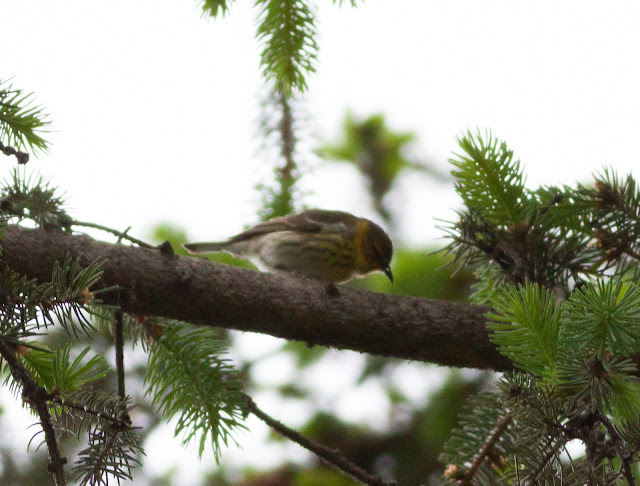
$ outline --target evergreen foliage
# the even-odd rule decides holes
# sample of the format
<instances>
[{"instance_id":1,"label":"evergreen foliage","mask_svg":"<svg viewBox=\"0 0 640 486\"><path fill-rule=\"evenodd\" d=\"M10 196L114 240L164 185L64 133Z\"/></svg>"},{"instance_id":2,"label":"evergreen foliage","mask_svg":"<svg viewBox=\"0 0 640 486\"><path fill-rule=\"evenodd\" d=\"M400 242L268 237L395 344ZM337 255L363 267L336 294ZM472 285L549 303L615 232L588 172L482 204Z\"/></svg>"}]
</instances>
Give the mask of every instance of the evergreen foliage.
<instances>
[{"instance_id":1,"label":"evergreen foliage","mask_svg":"<svg viewBox=\"0 0 640 486\"><path fill-rule=\"evenodd\" d=\"M294 90L302 92L307 89L306 75L315 72L318 47L316 40L315 14L312 7L308 2L301 0L257 0L255 4L261 8L260 22L257 32L258 40L262 42L261 63L263 67L265 79L274 83L276 92L289 97Z\"/></svg>"},{"instance_id":2,"label":"evergreen foliage","mask_svg":"<svg viewBox=\"0 0 640 486\"><path fill-rule=\"evenodd\" d=\"M209 15L215 17L219 15L223 16L227 14L229 11L232 0L203 0L201 7L204 15Z\"/></svg>"},{"instance_id":3,"label":"evergreen foliage","mask_svg":"<svg viewBox=\"0 0 640 486\"><path fill-rule=\"evenodd\" d=\"M217 338L211 328L197 328L185 323L173 322L164 328L160 336L153 340L148 350L149 354L147 372L145 380L154 404L165 419L171 419L175 414L179 416L175 431L176 435L183 433L183 444L198 439L200 457L207 443L211 444L217 461L220 454L221 444L227 445L236 431L244 429L242 421L246 413L246 401L241 391L242 387L230 364L219 356L227 350L224 342Z\"/></svg>"},{"instance_id":4,"label":"evergreen foliage","mask_svg":"<svg viewBox=\"0 0 640 486\"><path fill-rule=\"evenodd\" d=\"M461 151L452 161L457 190L466 207L448 230L452 240L449 249L457 263L475 264L478 279L473 300L492 306L490 330L498 349L513 361L518 371L504 375L495 388L472 398L441 458L449 465L446 476L460 484L634 484L634 469L640 453L640 386L635 358L640 352L640 217L640 191L631 175L624 178L605 168L592 186L547 186L533 190L526 188L524 170L507 145L492 135L468 132L458 140ZM96 389L112 370L89 346L77 351L68 342L50 347L41 340L60 327L72 342L99 334L97 322L113 317L114 309L100 303L99 294L114 289L93 290L102 275L101 261L86 264L69 258L55 265L51 282L35 283L5 268L0 270L0 351L5 382L38 415L52 459L51 471L63 465L54 460L55 439L47 425L52 419L56 429L86 441L75 462L74 472L80 484L107 484L109 479L130 479L142 453L140 431L132 423L130 398ZM201 455L209 442L217 459L222 445L233 441L249 409L237 374L222 356L227 347L211 331L176 322L151 322L140 319L125 319L134 345L142 344L149 354L146 382L152 401L166 420L178 416L176 431L186 443L197 439ZM264 130L265 137L277 133L284 163L276 169L276 186L265 205L266 216L281 215L293 210L299 169L294 158L295 126L290 100L308 88L308 76L315 72L318 55L315 4L304 0L256 0L259 13L257 36L262 45L260 61L280 118ZM0 188L0 224L25 222L48 231L70 231L76 223L66 214L59 192L42 179L17 170ZM41 107L33 104L32 97L0 80L0 151L25 163L29 156L24 151L45 152L49 146L42 135L50 124ZM355 133L334 155L357 158L355 147L382 160L377 169L379 201L406 163L399 151L411 136L391 136L380 118L372 118L373 144L366 131ZM202 0L203 15L225 16L232 0ZM586 453L577 457L568 456L567 443L580 440ZM366 373L379 373L382 361L373 361ZM355 6L355 0L333 2Z\"/></svg>"},{"instance_id":5,"label":"evergreen foliage","mask_svg":"<svg viewBox=\"0 0 640 486\"><path fill-rule=\"evenodd\" d=\"M503 292L499 293L493 301L492 306L495 312L490 314L494 322L489 327L496 332L491 337L500 348L502 353L506 355L520 367L538 376L554 377L556 373L558 337L560 329L561 315L561 309L557 304L551 292L547 289L542 289L535 283L527 282L525 286L518 288L508 285Z\"/></svg>"},{"instance_id":6,"label":"evergreen foliage","mask_svg":"<svg viewBox=\"0 0 640 486\"><path fill-rule=\"evenodd\" d=\"M318 52L317 33L315 19L315 5L306 0L254 0L260 12L256 37L262 45L260 60L266 82L273 84L275 93L282 94L288 98L295 92L304 92L307 88L307 76L315 72ZM231 0L203 0L201 6L204 15L217 16L224 16L230 9Z\"/></svg>"},{"instance_id":7,"label":"evergreen foliage","mask_svg":"<svg viewBox=\"0 0 640 486\"><path fill-rule=\"evenodd\" d=\"M11 222L18 223L24 220L32 220L39 226L49 230L64 230L69 229L70 219L63 208L64 200L59 194L58 188L52 185L42 176L29 172L24 168L14 168L7 180L3 180L0 187L0 192L2 196L2 209L5 219L12 218Z\"/></svg>"},{"instance_id":8,"label":"evergreen foliage","mask_svg":"<svg viewBox=\"0 0 640 486\"><path fill-rule=\"evenodd\" d=\"M73 472L80 485L108 484L109 479L131 479L134 468L140 464L142 433L131 423L130 412L134 405L128 397L100 390L100 382L112 375L112 368L90 346L78 349L73 344L87 338L91 339L103 332L114 332L112 326L104 324L114 320L114 307L104 305L99 298L102 293L113 292L114 288L96 288L103 273L101 261L86 263L68 257L54 264L51 281L39 283L19 275L5 267L0 270L0 349L4 382L16 395L21 392L25 402L39 417L52 460L51 471L56 468L56 482L64 481L64 462L60 458L54 467L54 457L59 457L54 430L68 433L86 444L78 453ZM126 318L127 335L134 345L143 344L150 352L148 379L152 401L168 419L176 414L180 415L176 432L185 434L185 443L198 435L201 454L208 441L218 456L221 444L233 440L232 433L243 426L245 399L235 373L225 360L217 357L225 351L225 346L206 329L195 330L187 324L160 322L152 326L140 320ZM0 185L0 220L1 224L26 222L49 231L70 231L77 223L67 215L57 189L42 178L21 168L12 170L10 177ZM50 347L44 342L57 329L63 330L67 339ZM25 125L18 123L11 130L11 142L16 144L17 134ZM0 134L7 135L8 125L0 123ZM45 148L25 135L25 140L34 144L34 148ZM26 113L37 118L41 112L32 110ZM111 232L125 238L126 233Z\"/></svg>"},{"instance_id":9,"label":"evergreen foliage","mask_svg":"<svg viewBox=\"0 0 640 486\"><path fill-rule=\"evenodd\" d=\"M260 61L265 82L269 92L263 103L263 114L260 124L260 134L265 143L261 150L267 154L274 142L279 148L280 161L276 164L274 181L270 185L262 182L257 187L263 194L262 206L259 212L260 220L286 215L301 209L300 194L297 184L302 174L296 151L296 143L300 137L300 117L293 105L297 101L296 96L304 93L308 88L308 77L316 71L319 47L316 20L316 4L310 0L254 0L259 13L256 37L261 46ZM373 159L362 169L370 179L376 207L387 220L391 217L382 203L382 199L399 171L406 165L400 149L414 137L410 133L394 134L384 128L384 116L376 115L367 122L380 140L364 140L368 143L374 142L376 152ZM201 0L202 14L214 17L224 17L229 11L232 0ZM333 0L333 4L357 6L356 0Z\"/></svg>"},{"instance_id":10,"label":"evergreen foliage","mask_svg":"<svg viewBox=\"0 0 640 486\"><path fill-rule=\"evenodd\" d=\"M456 180L456 190L470 211L481 212L486 219L497 225L516 225L522 221L527 209L524 183L525 179L518 160L513 160L513 152L507 148L506 144L492 137L491 133L487 133L484 139L479 135L474 136L468 131L466 136L457 139L459 146L467 155L458 155L456 159L450 159L451 163L457 168L451 171Z\"/></svg>"},{"instance_id":11,"label":"evergreen foliage","mask_svg":"<svg viewBox=\"0 0 640 486\"><path fill-rule=\"evenodd\" d=\"M301 209L299 202L301 198L300 192L297 188L297 183L301 176L299 156L297 149L298 135L301 123L297 114L297 104L294 96L286 96L272 87L271 91L261 104L262 112L259 124L259 130L263 139L262 149L263 153L269 153L276 149L277 155L275 165L275 180L273 184L259 183L256 188L262 193L262 207L259 213L260 219L264 221L274 217L287 215Z\"/></svg>"},{"instance_id":12,"label":"evergreen foliage","mask_svg":"<svg viewBox=\"0 0 640 486\"><path fill-rule=\"evenodd\" d=\"M113 320L112 308L101 303L98 295L115 290L111 288L92 290L102 274L100 261L81 266L80 261L68 258L55 264L51 281L39 284L18 275L5 267L0 274L0 341L9 344L21 361L29 379L45 393L55 427L80 439L88 437L87 446L78 453L74 473L80 484L108 484L108 478L131 479L133 468L139 464L141 434L129 419L131 400L90 388L97 381L105 378L111 371L102 357L87 347L76 353L68 342L53 350L34 339L59 325L72 340L95 335L107 319ZM201 455L206 444L211 443L217 459L222 444L227 444L236 430L243 427L245 398L241 393L241 386L229 364L218 356L225 351L225 344L213 336L210 329L196 329L184 323L159 323L153 328L156 334L140 333L141 323L127 319L130 339L149 348L148 386L153 402L167 419L179 414L176 434L183 433L185 443L198 436ZM65 214L57 191L40 178L22 178L23 172L16 170L2 187L6 221L27 219L43 227L42 214ZM23 386L5 364L6 384L17 393ZM73 222L66 226L46 225L49 230L67 230Z\"/></svg>"},{"instance_id":13,"label":"evergreen foliage","mask_svg":"<svg viewBox=\"0 0 640 486\"><path fill-rule=\"evenodd\" d=\"M367 180L376 211L389 223L391 216L391 212L385 204L384 199L398 177L404 170L411 168L425 170L426 166L420 166L410 161L405 154L408 145L415 140L415 134L408 132L394 132L388 128L384 115L376 114L362 121L355 119L348 111L343 123L344 139L338 144L326 145L318 150L319 154L325 157L353 164Z\"/></svg>"},{"instance_id":14,"label":"evergreen foliage","mask_svg":"<svg viewBox=\"0 0 640 486\"><path fill-rule=\"evenodd\" d=\"M640 386L637 367L632 358L640 352L640 290L634 282L639 272L640 212L640 193L632 176L621 179L610 168L597 175L593 187L544 187L533 191L525 187L523 170L507 146L488 133L483 137L469 132L458 141L464 154L453 159L456 187L467 208L459 212L460 220L448 228L452 241L449 248L457 260L477 265L476 301L490 304L491 338L521 371L504 376L496 389L469 402L467 411L440 458L448 464L447 475L461 485L526 484L616 484L616 480L634 484L632 466L639 458ZM575 458L566 455L566 445L574 439L583 443L585 455Z\"/></svg>"},{"instance_id":15,"label":"evergreen foliage","mask_svg":"<svg viewBox=\"0 0 640 486\"><path fill-rule=\"evenodd\" d=\"M109 478L114 478L119 482L123 479L132 479L134 467L140 465L140 455L144 453L140 446L141 439L139 429L131 426L129 416L132 406L128 399L123 400L115 395L98 392L87 392L70 395L70 401L62 401L58 414L61 428L67 425L77 436L81 430L86 427L88 436L88 446L80 451L74 466L74 475L81 486L108 484Z\"/></svg>"},{"instance_id":16,"label":"evergreen foliage","mask_svg":"<svg viewBox=\"0 0 640 486\"><path fill-rule=\"evenodd\" d=\"M256 37L261 46L260 61L265 82L269 92L263 105L264 114L260 124L260 136L268 145L275 139L279 149L281 161L276 164L274 182L270 184L260 183L257 188L263 193L263 202L259 215L261 220L288 214L300 209L299 199L300 193L296 185L302 174L296 152L296 143L299 138L299 116L292 105L297 96L308 90L308 77L316 71L319 49L316 21L316 4L309 0L254 0L259 11ZM201 7L204 15L216 17L225 15L229 12L231 0L202 0ZM334 0L334 4L356 6L356 0Z\"/></svg>"},{"instance_id":17,"label":"evergreen foliage","mask_svg":"<svg viewBox=\"0 0 640 486\"><path fill-rule=\"evenodd\" d=\"M71 393L79 391L88 384L105 377L110 370L104 358L100 355L94 355L89 359L85 361L85 357L91 352L91 347L85 347L73 360L71 354L71 346L67 344L53 351L45 348L40 344L37 349L28 350L22 354L26 367L31 371L35 380L49 392L65 391Z\"/></svg>"},{"instance_id":18,"label":"evergreen foliage","mask_svg":"<svg viewBox=\"0 0 640 486\"><path fill-rule=\"evenodd\" d=\"M6 146L19 151L28 149L35 153L48 151L48 142L40 135L46 132L46 128L50 123L41 106L33 104L33 94L23 94L22 90L14 88L11 84L0 79L0 148L3 152ZM23 164L27 159L19 159Z\"/></svg>"}]
</instances>

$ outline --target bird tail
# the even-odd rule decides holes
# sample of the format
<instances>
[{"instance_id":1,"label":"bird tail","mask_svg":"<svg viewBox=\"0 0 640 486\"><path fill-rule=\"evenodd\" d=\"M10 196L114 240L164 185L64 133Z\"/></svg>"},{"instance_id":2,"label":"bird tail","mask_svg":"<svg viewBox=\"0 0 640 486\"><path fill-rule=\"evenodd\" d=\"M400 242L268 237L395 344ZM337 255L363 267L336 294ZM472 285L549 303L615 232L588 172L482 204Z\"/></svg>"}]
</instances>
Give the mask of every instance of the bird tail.
<instances>
[{"instance_id":1,"label":"bird tail","mask_svg":"<svg viewBox=\"0 0 640 486\"><path fill-rule=\"evenodd\" d=\"M227 242L204 242L200 243L186 243L182 245L189 253L194 254L200 254L218 252L227 250L226 249Z\"/></svg>"}]
</instances>

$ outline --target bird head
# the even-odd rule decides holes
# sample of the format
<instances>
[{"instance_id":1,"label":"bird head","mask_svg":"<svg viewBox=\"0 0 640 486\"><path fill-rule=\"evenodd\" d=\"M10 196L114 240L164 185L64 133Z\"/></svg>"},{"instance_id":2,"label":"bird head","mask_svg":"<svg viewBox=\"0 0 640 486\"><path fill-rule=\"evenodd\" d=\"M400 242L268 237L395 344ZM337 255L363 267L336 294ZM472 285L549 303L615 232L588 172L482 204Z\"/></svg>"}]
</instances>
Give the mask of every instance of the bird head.
<instances>
[{"instance_id":1,"label":"bird head","mask_svg":"<svg viewBox=\"0 0 640 486\"><path fill-rule=\"evenodd\" d=\"M393 283L393 276L390 267L390 263L393 252L393 245L390 238L382 228L373 222L368 221L365 238L363 240L361 249L369 271L382 271Z\"/></svg>"}]
</instances>

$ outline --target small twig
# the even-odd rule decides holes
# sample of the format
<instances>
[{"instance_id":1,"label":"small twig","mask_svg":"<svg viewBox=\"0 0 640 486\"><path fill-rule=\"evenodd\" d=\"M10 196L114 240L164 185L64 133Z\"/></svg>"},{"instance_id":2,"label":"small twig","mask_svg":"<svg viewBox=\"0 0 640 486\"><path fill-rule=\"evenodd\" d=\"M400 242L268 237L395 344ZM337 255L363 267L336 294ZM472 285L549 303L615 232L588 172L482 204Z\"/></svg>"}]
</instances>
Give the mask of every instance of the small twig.
<instances>
[{"instance_id":1,"label":"small twig","mask_svg":"<svg viewBox=\"0 0 640 486\"><path fill-rule=\"evenodd\" d=\"M631 456L624 451L622 438L620 436L614 424L604 415L600 415L599 419L607 430L620 457L625 478L629 486L635 486L635 481L631 467Z\"/></svg>"},{"instance_id":2,"label":"small twig","mask_svg":"<svg viewBox=\"0 0 640 486\"><path fill-rule=\"evenodd\" d=\"M570 437L565 436L551 447L553 441L550 440L548 445L551 446L543 459L540 463L540 466L537 471L533 471L529 476L533 482L532 484L538 484L538 477L542 474L544 470L549 464L552 460L558 456L560 449L564 448Z\"/></svg>"},{"instance_id":3,"label":"small twig","mask_svg":"<svg viewBox=\"0 0 640 486\"><path fill-rule=\"evenodd\" d=\"M30 157L28 153L16 150L16 149L10 146L5 146L0 141L0 151L8 156L15 155L19 164L26 164L29 160Z\"/></svg>"},{"instance_id":4,"label":"small twig","mask_svg":"<svg viewBox=\"0 0 640 486\"><path fill-rule=\"evenodd\" d=\"M623 250L625 252L624 253L633 258L640 261L640 253L637 252L631 248L627 246L628 247Z\"/></svg>"},{"instance_id":5,"label":"small twig","mask_svg":"<svg viewBox=\"0 0 640 486\"><path fill-rule=\"evenodd\" d=\"M395 486L396 482L387 482L376 476L371 475L350 461L342 454L339 451L330 449L286 426L277 420L271 417L259 409L251 397L246 396L249 411L278 433L308 450L312 452L319 457L345 474L367 485L374 486Z\"/></svg>"},{"instance_id":6,"label":"small twig","mask_svg":"<svg viewBox=\"0 0 640 486\"><path fill-rule=\"evenodd\" d=\"M463 478L458 481L458 486L466 486L470 485L473 478L483 462L493 449L495 445L509 425L510 425L513 419L512 415L504 415L498 422L487 438L484 444L474 459L470 467L464 474Z\"/></svg>"},{"instance_id":7,"label":"small twig","mask_svg":"<svg viewBox=\"0 0 640 486\"><path fill-rule=\"evenodd\" d=\"M58 396L51 396L50 401L67 409L76 410L83 413L94 416L97 419L101 419L110 422L115 427L128 427L130 424L127 418L120 417L106 414L106 413L90 408L80 404Z\"/></svg>"},{"instance_id":8,"label":"small twig","mask_svg":"<svg viewBox=\"0 0 640 486\"><path fill-rule=\"evenodd\" d=\"M100 449L101 454L97 455L95 461L93 465L91 474L90 478L101 478L104 467L104 463L110 460L111 451L118 449L113 446L118 434L114 434L109 436L103 447ZM95 484L95 481L94 481L89 484ZM108 481L103 484L108 485ZM98 484L102 483L102 481L99 481Z\"/></svg>"},{"instance_id":9,"label":"small twig","mask_svg":"<svg viewBox=\"0 0 640 486\"><path fill-rule=\"evenodd\" d=\"M66 486L66 479L64 468L67 461L61 454L47 403L49 396L46 390L37 384L26 369L20 362L11 346L0 340L0 354L7 363L15 380L21 384L23 391L23 400L36 410L43 430L50 458L50 463L47 470L53 475L57 486Z\"/></svg>"},{"instance_id":10,"label":"small twig","mask_svg":"<svg viewBox=\"0 0 640 486\"><path fill-rule=\"evenodd\" d=\"M89 222L82 222L74 220L71 224L73 226L79 226L97 229L110 233L116 236L118 236L119 240L124 239L141 247L146 248L155 248L154 246L147 243L143 241L130 236L127 233L130 228L129 228L123 232L98 224Z\"/></svg>"},{"instance_id":11,"label":"small twig","mask_svg":"<svg viewBox=\"0 0 640 486\"><path fill-rule=\"evenodd\" d=\"M114 313L114 340L116 365L117 387L118 395L122 401L126 399L125 387L124 351L123 315L121 309L116 309Z\"/></svg>"},{"instance_id":12,"label":"small twig","mask_svg":"<svg viewBox=\"0 0 640 486\"><path fill-rule=\"evenodd\" d=\"M282 111L282 117L279 124L279 128L281 143L281 154L285 161L285 165L281 170L281 174L286 184L290 184L294 177L294 173L296 166L294 159L295 143L296 142L294 134L292 110L289 101L283 92L277 93L278 99L278 103Z\"/></svg>"}]
</instances>

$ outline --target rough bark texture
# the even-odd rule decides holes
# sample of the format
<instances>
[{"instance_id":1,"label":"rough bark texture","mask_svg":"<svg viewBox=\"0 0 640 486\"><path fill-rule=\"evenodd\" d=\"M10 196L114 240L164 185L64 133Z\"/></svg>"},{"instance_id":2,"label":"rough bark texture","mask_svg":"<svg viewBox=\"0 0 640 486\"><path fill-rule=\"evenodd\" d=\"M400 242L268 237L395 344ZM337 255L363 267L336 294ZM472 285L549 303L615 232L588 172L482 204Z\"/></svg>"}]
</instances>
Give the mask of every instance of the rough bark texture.
<instances>
[{"instance_id":1,"label":"rough bark texture","mask_svg":"<svg viewBox=\"0 0 640 486\"><path fill-rule=\"evenodd\" d=\"M512 363L498 353L488 338L484 315L488 309L480 306L428 299L389 295L340 286L339 295L331 295L324 283L291 275L261 273L231 266L212 263L205 259L188 258L157 250L103 243L84 236L45 232L12 226L7 228L2 243L2 261L15 271L41 281L50 280L54 262L68 255L81 257L83 265L102 258L105 270L101 285L119 285L119 291L100 295L105 302L120 305L125 312L183 320L197 324L264 333L287 339L303 341L311 345L320 345L406 359L431 362L443 365L503 370L512 368Z\"/></svg>"}]
</instances>

